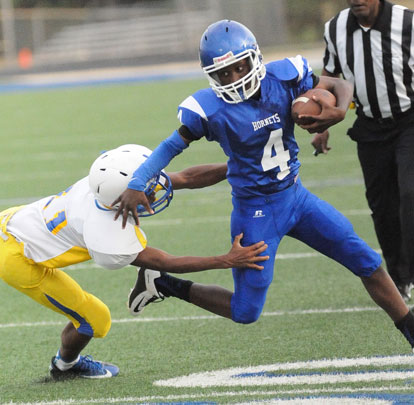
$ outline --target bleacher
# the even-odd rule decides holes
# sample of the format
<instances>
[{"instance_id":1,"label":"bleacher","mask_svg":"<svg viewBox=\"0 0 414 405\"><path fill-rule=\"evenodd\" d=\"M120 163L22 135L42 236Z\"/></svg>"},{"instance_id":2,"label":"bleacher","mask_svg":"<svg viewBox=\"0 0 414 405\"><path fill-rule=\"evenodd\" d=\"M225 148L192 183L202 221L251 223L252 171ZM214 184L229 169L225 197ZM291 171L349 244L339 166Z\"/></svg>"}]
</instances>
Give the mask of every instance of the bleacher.
<instances>
[{"instance_id":1,"label":"bleacher","mask_svg":"<svg viewBox=\"0 0 414 405\"><path fill-rule=\"evenodd\" d=\"M63 27L58 33L48 40L35 52L34 57L37 64L60 64L98 61L102 60L133 59L167 55L179 54L186 50L198 50L198 44L200 27L205 27L214 20L215 16L211 13L195 11L188 11L182 14L170 14L146 16L140 15L122 19L108 21L90 22Z\"/></svg>"}]
</instances>

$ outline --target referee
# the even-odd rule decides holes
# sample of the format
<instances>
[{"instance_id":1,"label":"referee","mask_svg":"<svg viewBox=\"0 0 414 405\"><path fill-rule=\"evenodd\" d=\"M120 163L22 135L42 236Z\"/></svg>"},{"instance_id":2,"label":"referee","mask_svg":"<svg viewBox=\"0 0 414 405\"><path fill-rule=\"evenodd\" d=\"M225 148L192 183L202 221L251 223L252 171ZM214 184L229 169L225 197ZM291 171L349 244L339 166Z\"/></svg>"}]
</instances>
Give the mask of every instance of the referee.
<instances>
[{"instance_id":1,"label":"referee","mask_svg":"<svg viewBox=\"0 0 414 405\"><path fill-rule=\"evenodd\" d=\"M325 24L324 38L326 45L322 75L335 76L342 74L344 78L354 83L354 96L357 118L347 134L357 143L358 155L364 177L367 201L371 211L377 237L389 272L404 299L411 300L411 290L414 286L414 124L414 46L413 11L399 5L395 5L385 0L347 0L349 8L342 11ZM328 142L329 132L314 135L312 144L315 148L315 154L329 152Z\"/></svg>"}]
</instances>

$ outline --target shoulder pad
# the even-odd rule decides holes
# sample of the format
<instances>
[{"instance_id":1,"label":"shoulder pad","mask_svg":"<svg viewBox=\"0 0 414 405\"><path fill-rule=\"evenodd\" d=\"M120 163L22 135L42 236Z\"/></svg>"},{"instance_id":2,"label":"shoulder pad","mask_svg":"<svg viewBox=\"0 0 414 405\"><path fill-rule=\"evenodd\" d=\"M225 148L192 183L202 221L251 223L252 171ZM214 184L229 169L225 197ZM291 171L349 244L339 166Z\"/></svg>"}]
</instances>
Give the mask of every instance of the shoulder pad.
<instances>
[{"instance_id":1,"label":"shoulder pad","mask_svg":"<svg viewBox=\"0 0 414 405\"><path fill-rule=\"evenodd\" d=\"M197 114L202 118L207 121L209 116L215 113L219 108L222 100L219 99L212 90L213 89L207 88L209 89L203 89L198 91L191 96L187 97L178 107L178 109L184 108L193 112Z\"/></svg>"},{"instance_id":2,"label":"shoulder pad","mask_svg":"<svg viewBox=\"0 0 414 405\"><path fill-rule=\"evenodd\" d=\"M88 215L84 223L83 234L86 246L94 251L109 254L115 254L119 255L128 254L137 254L145 248L147 243L145 235L140 228L138 228L132 218L129 218L125 229L122 230L121 221L113 221L114 211L107 211L99 209L94 204L89 211Z\"/></svg>"},{"instance_id":3,"label":"shoulder pad","mask_svg":"<svg viewBox=\"0 0 414 405\"><path fill-rule=\"evenodd\" d=\"M308 68L307 60L300 55L298 55L295 57L287 58L280 60L268 63L266 66L267 71L271 73L278 79L282 81L301 80L305 72Z\"/></svg>"}]
</instances>

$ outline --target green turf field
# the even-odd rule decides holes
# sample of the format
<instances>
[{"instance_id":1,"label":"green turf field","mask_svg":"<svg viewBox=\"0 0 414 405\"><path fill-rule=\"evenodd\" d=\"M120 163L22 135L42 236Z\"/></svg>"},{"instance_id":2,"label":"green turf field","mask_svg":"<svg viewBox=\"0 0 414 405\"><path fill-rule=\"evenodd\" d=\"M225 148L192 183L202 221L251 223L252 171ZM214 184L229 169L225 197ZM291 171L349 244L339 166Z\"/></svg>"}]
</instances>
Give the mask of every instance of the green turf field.
<instances>
[{"instance_id":1,"label":"green turf field","mask_svg":"<svg viewBox=\"0 0 414 405\"><path fill-rule=\"evenodd\" d=\"M295 240L284 238L275 265L275 279L270 289L262 317L253 325L238 325L175 299L148 306L141 318L130 317L124 304L137 273L132 266L118 271L101 270L91 262L67 270L83 287L103 300L111 309L113 321L112 329L106 338L92 341L85 352L99 359L116 363L122 370L117 378L100 381L79 380L55 383L48 380L48 364L60 344L60 332L66 322L64 318L34 303L0 281L0 405L14 403L66 404L151 403L281 403L275 401L296 398L298 403L335 403L414 403L414 373L407 343L384 313L377 309L364 290L360 281L345 269ZM100 151L127 143L138 143L153 148L177 127L176 107L188 94L207 84L203 79L100 87L91 87L5 94L0 95L0 133L1 143L0 176L0 209L59 192L88 173L90 165ZM230 247L229 216L231 211L230 188L224 183L204 190L177 192L170 208L155 217L141 220L150 244L175 254L210 255L225 253ZM309 134L297 129L297 139L301 146L302 180L309 189L333 204L351 220L357 231L374 249L378 247L364 195L364 189L354 144L344 133L354 118L351 112L346 121L331 130L331 154L314 158ZM218 145L203 140L194 144L168 167L171 172L193 164L225 161L225 157ZM233 287L230 270L215 270L186 276L196 281ZM172 379L200 372L191 379Z\"/></svg>"}]
</instances>

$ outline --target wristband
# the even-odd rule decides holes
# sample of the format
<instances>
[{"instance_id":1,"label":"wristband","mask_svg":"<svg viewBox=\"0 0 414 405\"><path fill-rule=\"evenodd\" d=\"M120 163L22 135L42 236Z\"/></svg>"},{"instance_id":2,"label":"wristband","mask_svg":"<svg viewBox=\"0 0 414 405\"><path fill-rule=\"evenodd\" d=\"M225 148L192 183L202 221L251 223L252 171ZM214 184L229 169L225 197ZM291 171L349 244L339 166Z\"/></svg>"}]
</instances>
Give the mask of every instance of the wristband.
<instances>
[{"instance_id":1,"label":"wristband","mask_svg":"<svg viewBox=\"0 0 414 405\"><path fill-rule=\"evenodd\" d=\"M148 158L133 174L132 178L128 184L128 188L140 191L145 191L147 184L147 182L169 164L173 157L174 157L183 151L188 145L184 141L177 131L174 131L172 135L160 143L160 144L152 153Z\"/></svg>"}]
</instances>

